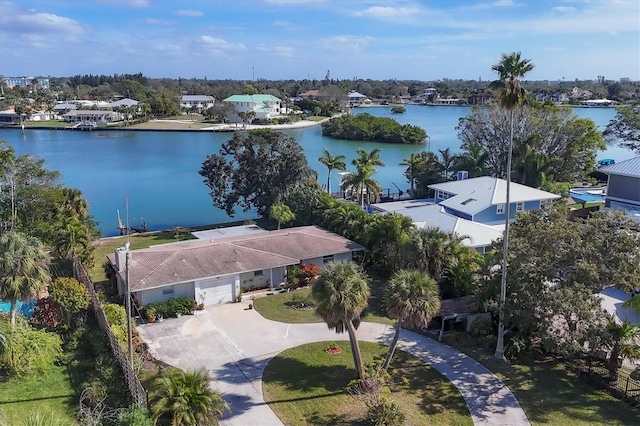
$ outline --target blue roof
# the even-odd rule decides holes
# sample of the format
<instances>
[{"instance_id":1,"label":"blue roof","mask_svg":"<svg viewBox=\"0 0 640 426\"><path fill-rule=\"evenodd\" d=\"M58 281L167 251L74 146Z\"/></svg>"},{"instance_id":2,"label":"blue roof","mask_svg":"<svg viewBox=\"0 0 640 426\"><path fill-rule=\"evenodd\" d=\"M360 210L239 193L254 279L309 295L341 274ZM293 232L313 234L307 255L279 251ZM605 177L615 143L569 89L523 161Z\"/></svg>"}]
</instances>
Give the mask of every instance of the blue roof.
<instances>
[{"instance_id":1,"label":"blue roof","mask_svg":"<svg viewBox=\"0 0 640 426\"><path fill-rule=\"evenodd\" d=\"M627 176L634 177L640 177L640 156L634 158L599 168L599 171L608 174Z\"/></svg>"}]
</instances>

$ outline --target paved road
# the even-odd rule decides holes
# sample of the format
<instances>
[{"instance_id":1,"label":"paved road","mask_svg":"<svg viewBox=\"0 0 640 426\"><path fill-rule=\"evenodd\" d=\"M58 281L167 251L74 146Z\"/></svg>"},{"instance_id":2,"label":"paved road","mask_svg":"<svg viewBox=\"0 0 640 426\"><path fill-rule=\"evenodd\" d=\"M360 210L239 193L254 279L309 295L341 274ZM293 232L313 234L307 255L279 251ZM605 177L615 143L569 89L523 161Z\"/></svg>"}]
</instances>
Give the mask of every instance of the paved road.
<instances>
[{"instance_id":1,"label":"paved road","mask_svg":"<svg viewBox=\"0 0 640 426\"><path fill-rule=\"evenodd\" d=\"M212 387L219 389L233 410L220 422L224 426L279 426L283 424L263 400L262 393L262 374L269 360L285 349L312 342L348 340L347 334L338 335L323 324L287 324L267 320L255 311L246 309L249 302L211 306L193 316L187 316L158 323L138 326L139 331L154 357L186 371L205 367L214 373L217 381L211 383ZM459 389L469 408L474 424L479 425L529 425L528 419L512 392L491 372L471 358L452 348L418 334L402 330L398 348L421 358L443 374ZM392 327L375 323L362 323L357 333L360 340L383 343L388 343L394 331Z\"/></svg>"}]
</instances>

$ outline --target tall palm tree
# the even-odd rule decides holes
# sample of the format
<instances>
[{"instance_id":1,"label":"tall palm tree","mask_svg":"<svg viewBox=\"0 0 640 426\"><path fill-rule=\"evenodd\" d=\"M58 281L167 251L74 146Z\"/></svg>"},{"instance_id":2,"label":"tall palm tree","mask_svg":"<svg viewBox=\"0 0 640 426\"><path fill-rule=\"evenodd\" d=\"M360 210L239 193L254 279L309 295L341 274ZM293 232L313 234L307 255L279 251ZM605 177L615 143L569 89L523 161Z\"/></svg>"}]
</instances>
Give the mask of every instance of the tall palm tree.
<instances>
[{"instance_id":1,"label":"tall palm tree","mask_svg":"<svg viewBox=\"0 0 640 426\"><path fill-rule=\"evenodd\" d=\"M336 333L343 333L346 329L348 333L356 370L359 379L364 379L362 358L356 334L356 330L360 324L362 311L367 307L370 293L367 277L354 262L332 262L323 269L319 277L312 285L311 294L316 303L316 314L322 318L330 329L335 329Z\"/></svg>"},{"instance_id":2,"label":"tall palm tree","mask_svg":"<svg viewBox=\"0 0 640 426\"><path fill-rule=\"evenodd\" d=\"M418 169L422 161L421 157L415 153L411 153L410 157L402 161L399 165L403 166L407 166L405 174L410 183L411 198L415 198L415 193L414 189L415 185L415 181Z\"/></svg>"},{"instance_id":3,"label":"tall palm tree","mask_svg":"<svg viewBox=\"0 0 640 426\"><path fill-rule=\"evenodd\" d=\"M366 168L372 168L372 174L376 174L375 166L384 166L384 162L381 160L380 156L381 148L375 148L368 152L361 148L357 150L358 157L353 159L352 162L353 165L359 168L361 167Z\"/></svg>"},{"instance_id":4,"label":"tall palm tree","mask_svg":"<svg viewBox=\"0 0 640 426\"><path fill-rule=\"evenodd\" d=\"M48 270L49 258L42 243L37 239L23 234L17 231L10 231L0 236L0 298L10 301L10 322L12 330L15 330L16 318L16 304L18 300L25 300L34 296L37 292L42 291L50 280L50 276Z\"/></svg>"},{"instance_id":5,"label":"tall palm tree","mask_svg":"<svg viewBox=\"0 0 640 426\"><path fill-rule=\"evenodd\" d=\"M356 172L347 173L347 174L343 176L342 183L342 190L350 189L354 192L358 194L358 199L363 208L365 204L369 204L373 199L374 203L379 197L382 191L382 189L379 183L371 177L372 173L371 169L363 167L359 167Z\"/></svg>"},{"instance_id":6,"label":"tall palm tree","mask_svg":"<svg viewBox=\"0 0 640 426\"><path fill-rule=\"evenodd\" d=\"M505 222L505 228L503 240L503 257L498 329L496 349L494 357L504 361L504 308L506 296L507 269L510 213L510 196L511 168L515 109L525 100L526 91L520 84L519 79L532 70L534 66L529 59L522 59L520 51L509 54L502 54L500 62L492 66L492 70L498 74L499 79L494 81L488 86L493 90L498 90L497 97L502 107L510 111L510 133L507 152L506 179Z\"/></svg>"},{"instance_id":7,"label":"tall palm tree","mask_svg":"<svg viewBox=\"0 0 640 426\"><path fill-rule=\"evenodd\" d=\"M186 372L175 369L158 378L154 384L155 391L151 397L153 421L157 421L160 417L167 416L171 419L171 424L177 426L194 426L214 423L228 408L220 393L211 389L208 382L212 380L207 370Z\"/></svg>"},{"instance_id":8,"label":"tall palm tree","mask_svg":"<svg viewBox=\"0 0 640 426\"><path fill-rule=\"evenodd\" d=\"M3 355L8 352L10 347L10 343L9 336L2 331L0 329L0 359L1 361Z\"/></svg>"},{"instance_id":9,"label":"tall palm tree","mask_svg":"<svg viewBox=\"0 0 640 426\"><path fill-rule=\"evenodd\" d=\"M327 187L327 193L331 194L331 173L333 169L337 170L346 171L345 155L338 155L334 156L325 148L323 151L323 155L317 160L322 164L328 168Z\"/></svg>"},{"instance_id":10,"label":"tall palm tree","mask_svg":"<svg viewBox=\"0 0 640 426\"><path fill-rule=\"evenodd\" d=\"M423 272L415 270L399 270L388 281L383 300L390 317L397 320L395 334L384 362L381 368L387 369L395 351L400 333L401 326L412 328L426 328L432 318L436 315L440 308L439 288L436 282Z\"/></svg>"},{"instance_id":11,"label":"tall palm tree","mask_svg":"<svg viewBox=\"0 0 640 426\"><path fill-rule=\"evenodd\" d=\"M619 324L613 317L610 317L607 324L607 330L611 339L612 344L611 353L608 364L608 367L611 377L615 377L618 367L617 363L619 358L625 358L631 360L640 359L640 346L634 342L640 335L640 326L632 323L626 320Z\"/></svg>"},{"instance_id":12,"label":"tall palm tree","mask_svg":"<svg viewBox=\"0 0 640 426\"><path fill-rule=\"evenodd\" d=\"M447 148L443 150L438 150L439 154L437 157L437 164L440 169L442 178L446 181L451 180L453 171L455 168L456 164L459 160L459 156L451 152L450 148Z\"/></svg>"}]
</instances>

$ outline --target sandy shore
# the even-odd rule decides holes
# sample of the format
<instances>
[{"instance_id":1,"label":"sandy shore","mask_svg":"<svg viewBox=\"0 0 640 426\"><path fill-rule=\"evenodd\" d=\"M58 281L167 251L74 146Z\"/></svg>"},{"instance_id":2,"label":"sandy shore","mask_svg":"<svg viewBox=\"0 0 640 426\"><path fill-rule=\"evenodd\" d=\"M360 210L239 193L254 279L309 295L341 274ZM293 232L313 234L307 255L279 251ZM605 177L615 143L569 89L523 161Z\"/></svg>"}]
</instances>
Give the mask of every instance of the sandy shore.
<instances>
[{"instance_id":1,"label":"sandy shore","mask_svg":"<svg viewBox=\"0 0 640 426\"><path fill-rule=\"evenodd\" d=\"M209 124L191 120L169 120L157 119L123 128L119 130L158 130L181 131L208 131L227 132L268 128L277 130L297 129L318 126L331 118L326 118L320 121L302 120L294 123L271 125L245 125L233 123L229 124Z\"/></svg>"}]
</instances>

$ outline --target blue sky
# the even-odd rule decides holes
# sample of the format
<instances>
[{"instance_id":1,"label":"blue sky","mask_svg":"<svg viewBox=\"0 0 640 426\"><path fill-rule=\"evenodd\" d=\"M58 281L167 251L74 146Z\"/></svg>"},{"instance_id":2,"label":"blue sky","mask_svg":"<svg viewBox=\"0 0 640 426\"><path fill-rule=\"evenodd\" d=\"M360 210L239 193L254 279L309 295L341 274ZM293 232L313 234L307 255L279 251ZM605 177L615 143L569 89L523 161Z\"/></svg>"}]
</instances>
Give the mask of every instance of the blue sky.
<instances>
[{"instance_id":1,"label":"blue sky","mask_svg":"<svg viewBox=\"0 0 640 426\"><path fill-rule=\"evenodd\" d=\"M143 73L152 77L227 79L323 79L328 69L332 78L347 79L351 78L432 80L446 78L492 80L491 65L497 62L503 52L521 51L524 57L531 58L536 67L527 77L533 80L594 79L599 75L616 80L623 76L640 81L640 2L636 0L435 0L428 1L354 0L49 0L0 0L0 74L7 76L40 75L65 76L79 74Z\"/></svg>"}]
</instances>

